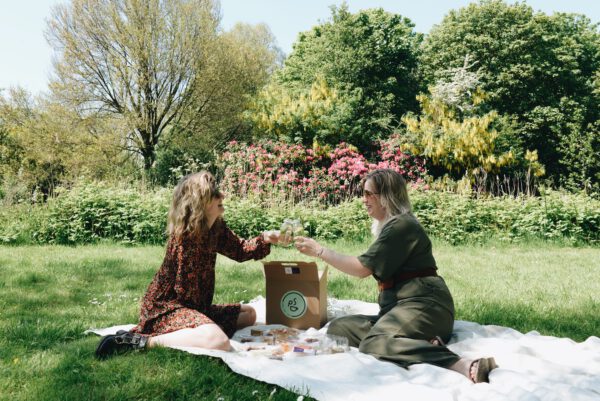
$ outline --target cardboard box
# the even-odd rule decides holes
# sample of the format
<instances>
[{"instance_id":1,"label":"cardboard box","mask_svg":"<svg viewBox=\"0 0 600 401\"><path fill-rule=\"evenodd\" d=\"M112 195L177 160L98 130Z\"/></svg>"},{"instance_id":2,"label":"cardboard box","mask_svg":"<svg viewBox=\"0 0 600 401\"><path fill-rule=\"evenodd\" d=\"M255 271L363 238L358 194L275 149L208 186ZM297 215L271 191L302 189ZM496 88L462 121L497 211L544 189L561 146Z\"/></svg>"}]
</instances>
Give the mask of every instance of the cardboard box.
<instances>
[{"instance_id":1,"label":"cardboard box","mask_svg":"<svg viewBox=\"0 0 600 401\"><path fill-rule=\"evenodd\" d=\"M266 282L266 324L281 324L298 329L321 328L327 321L327 266L323 271L319 271L315 262L272 261L263 262Z\"/></svg>"}]
</instances>

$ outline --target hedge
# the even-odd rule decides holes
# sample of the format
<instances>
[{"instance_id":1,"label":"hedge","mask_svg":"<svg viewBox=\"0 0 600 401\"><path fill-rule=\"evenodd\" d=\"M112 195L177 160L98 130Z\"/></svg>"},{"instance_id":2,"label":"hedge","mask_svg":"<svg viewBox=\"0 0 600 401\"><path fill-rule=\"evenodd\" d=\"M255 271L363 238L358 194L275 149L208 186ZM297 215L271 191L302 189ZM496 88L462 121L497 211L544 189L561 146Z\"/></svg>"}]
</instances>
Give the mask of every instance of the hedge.
<instances>
[{"instance_id":1,"label":"hedge","mask_svg":"<svg viewBox=\"0 0 600 401\"><path fill-rule=\"evenodd\" d=\"M575 245L594 245L600 242L600 201L581 195L550 191L539 197L510 197L479 199L453 193L417 190L411 190L414 212L431 236L454 244L487 242L491 239L508 242L532 239L559 241ZM166 217L170 203L172 189L159 189L155 191L132 188L116 188L105 184L85 183L64 191L43 205L20 205L3 208L0 214L0 242L8 244L79 244L94 243L105 240L128 244L162 244L165 240ZM370 221L359 198L327 208L308 204L291 205L274 199L269 202L247 199L226 199L226 219L230 227L242 237L250 237L264 230L278 228L285 217L301 218L309 235L326 240L362 240L370 236Z\"/></svg>"}]
</instances>

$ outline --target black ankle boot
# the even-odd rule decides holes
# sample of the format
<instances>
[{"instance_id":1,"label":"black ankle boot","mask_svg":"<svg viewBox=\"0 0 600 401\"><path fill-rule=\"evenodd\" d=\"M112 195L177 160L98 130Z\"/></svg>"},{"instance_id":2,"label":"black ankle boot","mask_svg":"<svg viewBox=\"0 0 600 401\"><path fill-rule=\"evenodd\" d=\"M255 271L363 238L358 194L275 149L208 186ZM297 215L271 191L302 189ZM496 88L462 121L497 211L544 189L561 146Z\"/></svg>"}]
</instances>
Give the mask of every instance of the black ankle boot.
<instances>
[{"instance_id":1,"label":"black ankle boot","mask_svg":"<svg viewBox=\"0 0 600 401\"><path fill-rule=\"evenodd\" d=\"M107 357L113 354L133 350L140 350L145 348L148 338L149 337L138 334L122 330L120 330L114 335L108 335L102 338L95 352L96 357L102 359Z\"/></svg>"}]
</instances>

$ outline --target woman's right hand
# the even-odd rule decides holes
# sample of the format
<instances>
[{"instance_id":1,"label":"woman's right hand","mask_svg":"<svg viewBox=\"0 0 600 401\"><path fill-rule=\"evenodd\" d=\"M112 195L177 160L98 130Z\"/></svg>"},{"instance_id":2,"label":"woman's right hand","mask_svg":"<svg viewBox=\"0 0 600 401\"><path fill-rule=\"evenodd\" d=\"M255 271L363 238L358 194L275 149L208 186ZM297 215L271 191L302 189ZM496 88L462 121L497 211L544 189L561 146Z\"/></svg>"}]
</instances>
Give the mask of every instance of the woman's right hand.
<instances>
[{"instance_id":1,"label":"woman's right hand","mask_svg":"<svg viewBox=\"0 0 600 401\"><path fill-rule=\"evenodd\" d=\"M263 237L264 241L270 244L276 244L280 243L281 238L280 237L280 231L276 230L270 230L272 231L267 231L263 232Z\"/></svg>"},{"instance_id":2,"label":"woman's right hand","mask_svg":"<svg viewBox=\"0 0 600 401\"><path fill-rule=\"evenodd\" d=\"M362 265L362 264L357 257L339 254L330 249L326 249L316 241L307 237L296 236L294 241L296 249L303 254L309 256L318 258L337 269L347 274L354 276L363 278L372 275L372 270Z\"/></svg>"},{"instance_id":3,"label":"woman's right hand","mask_svg":"<svg viewBox=\"0 0 600 401\"><path fill-rule=\"evenodd\" d=\"M299 236L294 238L295 247L298 251L305 255L313 257L320 257L324 249L318 242L313 239L306 237L301 237Z\"/></svg>"}]
</instances>

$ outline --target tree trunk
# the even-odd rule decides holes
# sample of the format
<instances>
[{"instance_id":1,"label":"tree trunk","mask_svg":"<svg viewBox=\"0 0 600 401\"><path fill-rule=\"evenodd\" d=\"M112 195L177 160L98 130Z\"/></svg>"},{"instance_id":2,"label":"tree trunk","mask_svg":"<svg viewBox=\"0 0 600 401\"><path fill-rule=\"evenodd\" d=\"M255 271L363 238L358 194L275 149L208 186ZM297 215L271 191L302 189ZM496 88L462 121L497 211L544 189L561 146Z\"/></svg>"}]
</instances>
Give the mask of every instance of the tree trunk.
<instances>
[{"instance_id":1,"label":"tree trunk","mask_svg":"<svg viewBox=\"0 0 600 401\"><path fill-rule=\"evenodd\" d=\"M156 144L153 138L155 138L154 133L149 132L140 130L140 135L143 139L143 149L142 147L141 152L144 162L144 170L147 175L153 166L156 159Z\"/></svg>"}]
</instances>

